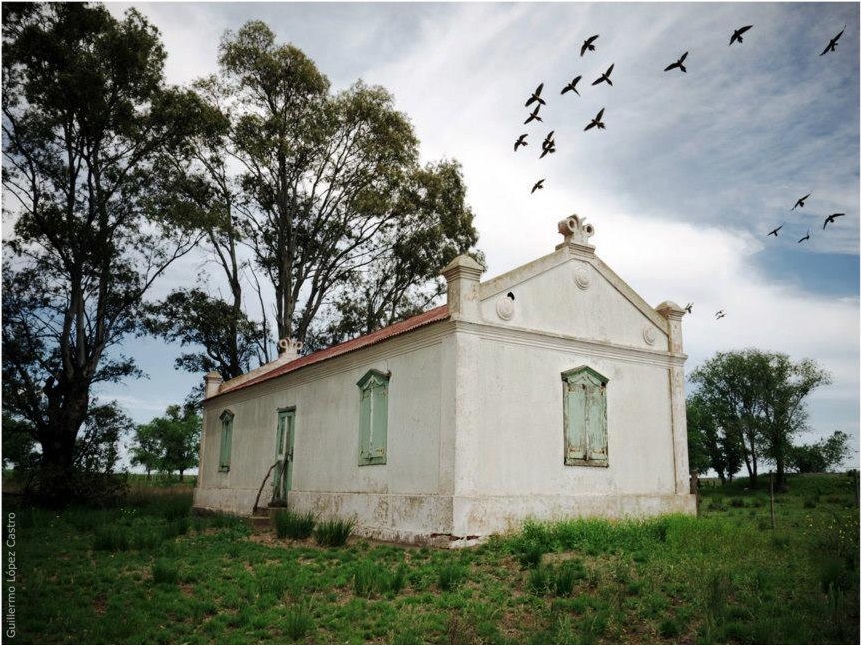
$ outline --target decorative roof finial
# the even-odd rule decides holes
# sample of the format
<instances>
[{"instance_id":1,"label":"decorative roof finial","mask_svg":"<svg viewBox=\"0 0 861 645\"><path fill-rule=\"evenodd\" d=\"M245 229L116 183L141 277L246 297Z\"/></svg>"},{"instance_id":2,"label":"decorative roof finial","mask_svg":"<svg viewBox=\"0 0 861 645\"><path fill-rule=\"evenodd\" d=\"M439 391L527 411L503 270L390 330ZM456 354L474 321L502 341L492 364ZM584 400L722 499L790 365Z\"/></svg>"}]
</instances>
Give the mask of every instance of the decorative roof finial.
<instances>
[{"instance_id":1,"label":"decorative roof finial","mask_svg":"<svg viewBox=\"0 0 861 645\"><path fill-rule=\"evenodd\" d=\"M571 244L575 244L592 248L588 243L588 239L595 233L594 225L585 223L585 218L574 214L558 222L558 232L564 236L564 243L558 246L557 248Z\"/></svg>"}]
</instances>

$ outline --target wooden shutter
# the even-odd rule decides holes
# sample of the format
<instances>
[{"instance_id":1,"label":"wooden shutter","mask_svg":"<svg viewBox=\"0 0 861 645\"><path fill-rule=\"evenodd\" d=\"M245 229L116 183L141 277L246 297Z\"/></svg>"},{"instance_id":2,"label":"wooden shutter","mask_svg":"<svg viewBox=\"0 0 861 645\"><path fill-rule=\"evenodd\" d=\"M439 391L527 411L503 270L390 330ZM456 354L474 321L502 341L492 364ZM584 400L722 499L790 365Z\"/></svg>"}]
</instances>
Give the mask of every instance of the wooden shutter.
<instances>
[{"instance_id":1,"label":"wooden shutter","mask_svg":"<svg viewBox=\"0 0 861 645\"><path fill-rule=\"evenodd\" d=\"M370 463L379 464L386 463L387 435L387 387L384 385L378 385L371 389L371 424L369 448L370 456Z\"/></svg>"},{"instance_id":2,"label":"wooden shutter","mask_svg":"<svg viewBox=\"0 0 861 645\"><path fill-rule=\"evenodd\" d=\"M576 460L583 460L586 456L586 440L585 423L586 391L582 384L576 382L566 384L565 451L565 463L569 464Z\"/></svg>"},{"instance_id":3,"label":"wooden shutter","mask_svg":"<svg viewBox=\"0 0 861 645\"><path fill-rule=\"evenodd\" d=\"M586 386L586 413L587 459L596 462L607 462L606 406L605 389L602 384L591 382Z\"/></svg>"},{"instance_id":4,"label":"wooden shutter","mask_svg":"<svg viewBox=\"0 0 861 645\"><path fill-rule=\"evenodd\" d=\"M606 405L606 387L607 379L589 367L583 366L563 373L565 454L564 461L565 465L608 466L607 414Z\"/></svg>"},{"instance_id":5,"label":"wooden shutter","mask_svg":"<svg viewBox=\"0 0 861 645\"><path fill-rule=\"evenodd\" d=\"M371 456L370 448L371 436L371 392L368 388L361 391L360 408L360 426L359 449L359 464L363 465L368 463Z\"/></svg>"},{"instance_id":6,"label":"wooden shutter","mask_svg":"<svg viewBox=\"0 0 861 645\"><path fill-rule=\"evenodd\" d=\"M220 448L219 466L219 470L224 471L229 471L230 464L232 441L233 415L228 412L221 415L222 424Z\"/></svg>"}]
</instances>

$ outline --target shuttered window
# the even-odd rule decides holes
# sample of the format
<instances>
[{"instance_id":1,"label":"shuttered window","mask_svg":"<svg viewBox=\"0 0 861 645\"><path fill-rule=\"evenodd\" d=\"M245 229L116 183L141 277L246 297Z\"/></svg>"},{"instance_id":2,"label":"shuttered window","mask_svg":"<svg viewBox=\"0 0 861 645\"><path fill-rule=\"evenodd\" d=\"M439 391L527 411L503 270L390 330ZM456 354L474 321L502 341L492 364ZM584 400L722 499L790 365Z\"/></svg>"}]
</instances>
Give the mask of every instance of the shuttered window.
<instances>
[{"instance_id":1,"label":"shuttered window","mask_svg":"<svg viewBox=\"0 0 861 645\"><path fill-rule=\"evenodd\" d=\"M387 442L388 394L389 375L375 370L370 370L357 383L360 393L359 426L359 465L386 464Z\"/></svg>"},{"instance_id":2,"label":"shuttered window","mask_svg":"<svg viewBox=\"0 0 861 645\"><path fill-rule=\"evenodd\" d=\"M564 464L569 465L582 465L604 467L608 466L608 448L607 425L606 394L608 379L589 367L584 366L562 373L563 389L564 444L565 448Z\"/></svg>"},{"instance_id":3,"label":"shuttered window","mask_svg":"<svg viewBox=\"0 0 861 645\"><path fill-rule=\"evenodd\" d=\"M225 410L220 416L222 424L221 429L219 464L219 471L225 472L230 470L230 465L233 423L234 415L230 410Z\"/></svg>"}]
</instances>

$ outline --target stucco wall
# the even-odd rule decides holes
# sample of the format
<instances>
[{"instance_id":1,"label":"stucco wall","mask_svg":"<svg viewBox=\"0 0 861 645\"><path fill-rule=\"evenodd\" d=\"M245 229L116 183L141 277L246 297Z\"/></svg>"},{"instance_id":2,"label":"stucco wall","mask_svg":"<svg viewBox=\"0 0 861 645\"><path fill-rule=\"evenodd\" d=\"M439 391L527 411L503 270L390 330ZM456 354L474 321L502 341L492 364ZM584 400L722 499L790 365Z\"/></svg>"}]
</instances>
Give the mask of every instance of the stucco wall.
<instances>
[{"instance_id":1,"label":"stucco wall","mask_svg":"<svg viewBox=\"0 0 861 645\"><path fill-rule=\"evenodd\" d=\"M439 330L427 329L385 343L385 347L365 349L235 393L218 397L205 403L203 453L200 481L195 496L195 506L249 515L261 481L275 459L275 435L278 409L296 407L293 473L289 505L298 510L313 510L319 514L356 518L363 534L384 538L410 540L413 534L449 533L451 517L450 498L440 501L440 422L442 411L441 384L451 377L444 374ZM355 383L371 368L390 373L388 396L387 464L358 466L359 422L359 390ZM221 423L218 416L227 408L235 413L230 472L218 472ZM268 482L260 501L265 506L272 494Z\"/></svg>"},{"instance_id":2,"label":"stucco wall","mask_svg":"<svg viewBox=\"0 0 861 645\"><path fill-rule=\"evenodd\" d=\"M586 254L572 256L567 249L560 249L555 253L482 285L481 313L483 320L499 325L551 332L591 340L639 348L663 351L669 350L667 332L631 303L622 291L598 270L605 266L593 256ZM510 318L504 320L497 312L498 301L510 292L515 297ZM651 344L646 341L645 330L650 329ZM617 279L616 275L606 271L612 278Z\"/></svg>"}]
</instances>

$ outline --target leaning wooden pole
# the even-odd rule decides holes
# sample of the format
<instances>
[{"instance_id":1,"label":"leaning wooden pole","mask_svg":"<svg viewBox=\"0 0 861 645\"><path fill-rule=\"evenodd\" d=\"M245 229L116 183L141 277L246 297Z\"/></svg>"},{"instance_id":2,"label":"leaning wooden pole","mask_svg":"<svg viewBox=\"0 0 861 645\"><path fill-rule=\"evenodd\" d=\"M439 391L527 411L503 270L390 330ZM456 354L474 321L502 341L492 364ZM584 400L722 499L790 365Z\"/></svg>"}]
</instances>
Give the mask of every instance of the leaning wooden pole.
<instances>
[{"instance_id":1,"label":"leaning wooden pole","mask_svg":"<svg viewBox=\"0 0 861 645\"><path fill-rule=\"evenodd\" d=\"M266 482L273 469L277 466L279 462L277 460L269 469L266 474L263 480L259 489L256 497L254 506L252 510L252 515L256 515L259 505L259 500Z\"/></svg>"}]
</instances>

